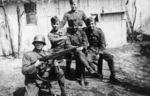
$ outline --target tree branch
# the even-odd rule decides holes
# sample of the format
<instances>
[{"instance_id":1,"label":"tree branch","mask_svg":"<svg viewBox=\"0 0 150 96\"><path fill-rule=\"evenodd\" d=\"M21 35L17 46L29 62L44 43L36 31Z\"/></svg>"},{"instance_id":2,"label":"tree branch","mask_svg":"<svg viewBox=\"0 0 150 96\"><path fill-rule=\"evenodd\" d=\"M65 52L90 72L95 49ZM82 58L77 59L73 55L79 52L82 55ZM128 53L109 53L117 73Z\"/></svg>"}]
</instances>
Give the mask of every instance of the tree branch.
<instances>
[{"instance_id":1,"label":"tree branch","mask_svg":"<svg viewBox=\"0 0 150 96\"><path fill-rule=\"evenodd\" d=\"M132 23L133 27L134 28L135 23L136 19L137 9L136 4L136 0L135 0L133 4L133 5L135 9L134 13L133 24Z\"/></svg>"},{"instance_id":2,"label":"tree branch","mask_svg":"<svg viewBox=\"0 0 150 96\"><path fill-rule=\"evenodd\" d=\"M15 50L13 46L13 40L11 34L10 26L8 20L8 19L5 8L4 9L4 5L0 5L0 6L3 10L4 11L5 23L6 29L8 29L8 31L9 35L8 35L10 40L10 44L12 53L12 56L15 57ZM7 33L7 30L6 31Z\"/></svg>"},{"instance_id":3,"label":"tree branch","mask_svg":"<svg viewBox=\"0 0 150 96\"><path fill-rule=\"evenodd\" d=\"M129 2L129 0L126 0L125 4L127 5Z\"/></svg>"}]
</instances>

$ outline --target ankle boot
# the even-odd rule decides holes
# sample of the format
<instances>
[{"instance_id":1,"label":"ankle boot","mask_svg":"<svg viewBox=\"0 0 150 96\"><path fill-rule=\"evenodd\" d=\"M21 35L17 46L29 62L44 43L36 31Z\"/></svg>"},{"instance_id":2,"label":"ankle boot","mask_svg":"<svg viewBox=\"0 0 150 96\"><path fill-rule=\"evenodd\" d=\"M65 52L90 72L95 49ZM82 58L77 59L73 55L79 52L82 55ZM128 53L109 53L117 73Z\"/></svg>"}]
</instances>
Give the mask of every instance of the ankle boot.
<instances>
[{"instance_id":1,"label":"ankle boot","mask_svg":"<svg viewBox=\"0 0 150 96\"><path fill-rule=\"evenodd\" d=\"M110 81L118 83L117 82L119 83L120 82L116 77L113 71L110 77Z\"/></svg>"}]
</instances>

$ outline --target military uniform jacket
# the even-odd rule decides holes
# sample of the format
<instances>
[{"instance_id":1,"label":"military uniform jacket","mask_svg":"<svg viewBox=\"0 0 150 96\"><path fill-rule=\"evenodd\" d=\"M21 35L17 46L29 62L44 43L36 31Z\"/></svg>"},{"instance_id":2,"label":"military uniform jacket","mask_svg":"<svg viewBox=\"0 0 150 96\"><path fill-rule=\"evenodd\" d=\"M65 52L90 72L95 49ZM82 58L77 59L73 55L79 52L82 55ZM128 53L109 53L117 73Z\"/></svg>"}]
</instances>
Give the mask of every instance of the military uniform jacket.
<instances>
[{"instance_id":1,"label":"military uniform jacket","mask_svg":"<svg viewBox=\"0 0 150 96\"><path fill-rule=\"evenodd\" d=\"M83 21L84 21L86 25L86 20L87 18L84 12L80 10L75 11L75 12L71 10L72 11L70 11L66 13L65 14L62 21L61 20L60 26L61 28L65 26L66 22L68 21L69 28L71 25L72 27L71 22L71 21L76 20L79 22L79 26L82 26L83 25Z\"/></svg>"},{"instance_id":2,"label":"military uniform jacket","mask_svg":"<svg viewBox=\"0 0 150 96\"><path fill-rule=\"evenodd\" d=\"M88 30L88 28L85 28L85 31L88 39L89 45L89 47L87 47L97 53L100 51L102 51L106 49L106 44L105 37L103 32L100 28L96 28L92 31Z\"/></svg>"},{"instance_id":3,"label":"military uniform jacket","mask_svg":"<svg viewBox=\"0 0 150 96\"><path fill-rule=\"evenodd\" d=\"M67 32L68 39L66 43L66 47L67 46L70 48L76 46L82 46L87 49L88 44L87 37L85 33L82 29L79 29L75 32L71 31L73 30L69 28Z\"/></svg>"},{"instance_id":4,"label":"military uniform jacket","mask_svg":"<svg viewBox=\"0 0 150 96\"><path fill-rule=\"evenodd\" d=\"M34 50L32 51L31 51L24 53L22 61L22 72L25 76L25 84L34 83L39 83L35 81L37 80L37 79L36 75L37 69L34 64L35 64L36 61L40 59L38 58L41 58L41 56L45 56L48 55L48 52L44 51L44 50L39 54Z\"/></svg>"},{"instance_id":5,"label":"military uniform jacket","mask_svg":"<svg viewBox=\"0 0 150 96\"><path fill-rule=\"evenodd\" d=\"M53 39L58 38L62 38L60 37L65 36L66 32L66 30L64 29L58 29L57 33L56 31L55 33L54 30L51 30L49 34L48 35L48 39L50 40L52 47L53 48L57 48L61 49L62 48L63 49L65 45L65 42L67 42L63 39L56 41L58 42L53 42Z\"/></svg>"}]
</instances>

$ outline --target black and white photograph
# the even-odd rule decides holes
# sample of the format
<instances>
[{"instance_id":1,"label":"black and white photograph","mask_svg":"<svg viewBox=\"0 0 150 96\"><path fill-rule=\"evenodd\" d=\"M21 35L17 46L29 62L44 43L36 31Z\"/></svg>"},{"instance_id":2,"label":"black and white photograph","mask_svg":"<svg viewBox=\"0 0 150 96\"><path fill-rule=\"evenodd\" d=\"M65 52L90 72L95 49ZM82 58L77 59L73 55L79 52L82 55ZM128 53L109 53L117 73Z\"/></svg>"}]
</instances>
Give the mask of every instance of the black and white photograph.
<instances>
[{"instance_id":1,"label":"black and white photograph","mask_svg":"<svg viewBox=\"0 0 150 96\"><path fill-rule=\"evenodd\" d=\"M150 0L0 0L0 96L150 96Z\"/></svg>"}]
</instances>

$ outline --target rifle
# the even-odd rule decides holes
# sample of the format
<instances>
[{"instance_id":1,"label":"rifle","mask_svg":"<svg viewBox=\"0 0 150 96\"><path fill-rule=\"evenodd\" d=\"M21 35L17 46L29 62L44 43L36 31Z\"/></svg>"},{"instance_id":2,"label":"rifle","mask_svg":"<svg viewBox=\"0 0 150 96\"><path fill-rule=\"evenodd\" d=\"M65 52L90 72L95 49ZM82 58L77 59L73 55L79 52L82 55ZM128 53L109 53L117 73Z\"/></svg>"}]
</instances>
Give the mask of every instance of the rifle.
<instances>
[{"instance_id":1,"label":"rifle","mask_svg":"<svg viewBox=\"0 0 150 96\"><path fill-rule=\"evenodd\" d=\"M60 51L56 53L50 54L52 55L43 56L38 60L46 62L46 63L43 64L47 66L43 67L45 68L43 69L38 68L37 73L37 77L41 80L47 82L51 81L50 80L48 79L51 79L44 75L47 74L48 74L47 68L49 68L49 66L54 66L52 62L52 64L52 65L48 63L49 60L52 60L53 63L54 60L66 55L67 54L71 52L77 51L76 50L77 47L72 47L74 48L65 49L67 50ZM59 71L59 66L55 66L55 70L58 71Z\"/></svg>"},{"instance_id":2,"label":"rifle","mask_svg":"<svg viewBox=\"0 0 150 96\"><path fill-rule=\"evenodd\" d=\"M63 56L64 56L69 53L72 52L76 51L76 48L78 47L74 47L72 48L71 48L61 51L58 52L50 55L45 56L41 56L43 57L38 60L42 61L45 61L57 59Z\"/></svg>"}]
</instances>

